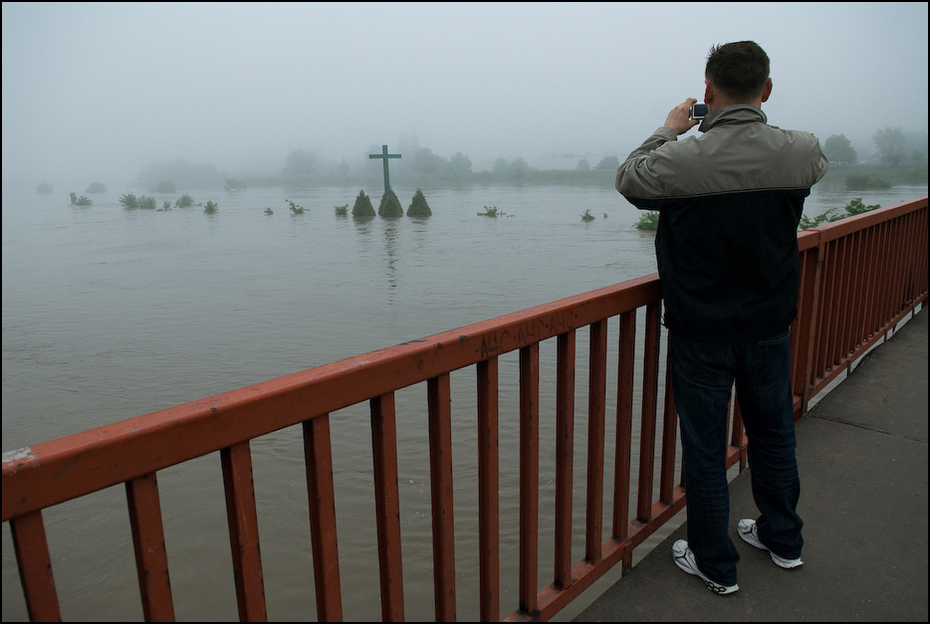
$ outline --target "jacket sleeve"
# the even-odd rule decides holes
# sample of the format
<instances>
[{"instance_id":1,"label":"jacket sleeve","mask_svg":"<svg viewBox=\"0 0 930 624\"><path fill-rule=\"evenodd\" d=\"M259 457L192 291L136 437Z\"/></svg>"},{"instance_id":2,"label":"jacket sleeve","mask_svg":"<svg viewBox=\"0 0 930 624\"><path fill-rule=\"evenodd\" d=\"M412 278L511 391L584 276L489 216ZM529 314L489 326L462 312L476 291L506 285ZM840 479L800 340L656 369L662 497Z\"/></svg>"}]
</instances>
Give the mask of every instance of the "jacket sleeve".
<instances>
[{"instance_id":1,"label":"jacket sleeve","mask_svg":"<svg viewBox=\"0 0 930 624\"><path fill-rule=\"evenodd\" d=\"M656 154L656 150L667 142L678 140L673 129L664 126L659 128L640 146L629 155L626 160L618 169L615 182L615 189L635 205L634 198L651 199L665 196L666 192L662 180L662 158Z\"/></svg>"}]
</instances>

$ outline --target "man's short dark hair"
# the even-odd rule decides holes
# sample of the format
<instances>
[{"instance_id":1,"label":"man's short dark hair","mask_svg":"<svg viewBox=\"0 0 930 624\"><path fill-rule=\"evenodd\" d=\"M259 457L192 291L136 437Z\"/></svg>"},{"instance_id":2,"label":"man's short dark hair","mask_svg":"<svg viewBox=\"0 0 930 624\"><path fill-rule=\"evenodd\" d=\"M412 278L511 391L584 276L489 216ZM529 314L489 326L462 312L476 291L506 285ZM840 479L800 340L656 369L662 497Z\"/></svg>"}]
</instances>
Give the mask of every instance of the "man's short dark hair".
<instances>
[{"instance_id":1,"label":"man's short dark hair","mask_svg":"<svg viewBox=\"0 0 930 624\"><path fill-rule=\"evenodd\" d=\"M770 64L768 56L759 45L751 41L744 41L718 45L711 48L705 68L705 76L713 85L727 96L736 99L752 98L760 94L769 76Z\"/></svg>"}]
</instances>

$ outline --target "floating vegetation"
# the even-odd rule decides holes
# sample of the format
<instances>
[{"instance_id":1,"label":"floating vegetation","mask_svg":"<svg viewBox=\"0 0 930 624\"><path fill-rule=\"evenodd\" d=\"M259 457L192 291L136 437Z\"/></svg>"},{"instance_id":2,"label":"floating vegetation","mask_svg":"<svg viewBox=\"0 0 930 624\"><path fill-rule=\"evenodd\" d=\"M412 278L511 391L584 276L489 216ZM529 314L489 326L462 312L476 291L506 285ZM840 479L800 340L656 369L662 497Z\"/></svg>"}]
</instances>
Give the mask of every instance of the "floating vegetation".
<instances>
[{"instance_id":1,"label":"floating vegetation","mask_svg":"<svg viewBox=\"0 0 930 624\"><path fill-rule=\"evenodd\" d=\"M485 211L477 213L478 216L490 217L491 218L497 218L498 216L505 217L503 216L511 217L514 215L509 215L500 210L495 206L490 207L484 206Z\"/></svg>"},{"instance_id":2,"label":"floating vegetation","mask_svg":"<svg viewBox=\"0 0 930 624\"><path fill-rule=\"evenodd\" d=\"M215 214L218 210L218 205L211 201L207 201L204 211L205 214Z\"/></svg>"},{"instance_id":3,"label":"floating vegetation","mask_svg":"<svg viewBox=\"0 0 930 624\"><path fill-rule=\"evenodd\" d=\"M272 215L274 214L272 209L269 207L265 209L264 214L267 215Z\"/></svg>"},{"instance_id":4,"label":"floating vegetation","mask_svg":"<svg viewBox=\"0 0 930 624\"><path fill-rule=\"evenodd\" d=\"M432 214L431 210L421 189L418 187L414 195L406 213L408 217L428 217Z\"/></svg>"},{"instance_id":5,"label":"floating vegetation","mask_svg":"<svg viewBox=\"0 0 930 624\"><path fill-rule=\"evenodd\" d=\"M641 215L639 219L632 227L644 231L657 230L659 221L659 211L646 211Z\"/></svg>"},{"instance_id":6,"label":"floating vegetation","mask_svg":"<svg viewBox=\"0 0 930 624\"><path fill-rule=\"evenodd\" d=\"M362 189L357 197L352 210L352 217L375 217L375 212L370 197L366 195Z\"/></svg>"},{"instance_id":7,"label":"floating vegetation","mask_svg":"<svg viewBox=\"0 0 930 624\"><path fill-rule=\"evenodd\" d=\"M297 204L291 200L285 199L284 201L290 205L290 209L295 215L300 214L304 214L305 210L301 205Z\"/></svg>"}]
</instances>

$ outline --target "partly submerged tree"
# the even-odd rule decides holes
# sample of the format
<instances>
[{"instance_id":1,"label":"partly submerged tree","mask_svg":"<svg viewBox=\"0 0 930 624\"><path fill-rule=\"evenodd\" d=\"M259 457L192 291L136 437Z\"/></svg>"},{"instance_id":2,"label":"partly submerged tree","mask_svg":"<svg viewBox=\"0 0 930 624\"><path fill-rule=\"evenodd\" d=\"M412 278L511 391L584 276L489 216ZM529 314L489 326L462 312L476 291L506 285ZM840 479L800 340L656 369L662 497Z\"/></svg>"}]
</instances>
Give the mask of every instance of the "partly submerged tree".
<instances>
[{"instance_id":1,"label":"partly submerged tree","mask_svg":"<svg viewBox=\"0 0 930 624\"><path fill-rule=\"evenodd\" d=\"M845 164L857 163L857 153L847 138L842 135L831 135L824 143L823 148L824 154L830 163Z\"/></svg>"},{"instance_id":2,"label":"partly submerged tree","mask_svg":"<svg viewBox=\"0 0 930 624\"><path fill-rule=\"evenodd\" d=\"M390 190L382 196L378 212L378 215L382 217L393 218L404 216L404 212L399 200L393 190Z\"/></svg>"},{"instance_id":3,"label":"partly submerged tree","mask_svg":"<svg viewBox=\"0 0 930 624\"><path fill-rule=\"evenodd\" d=\"M176 192L177 188L175 184L169 181L160 181L153 187L153 192L162 193L172 193Z\"/></svg>"},{"instance_id":4,"label":"partly submerged tree","mask_svg":"<svg viewBox=\"0 0 930 624\"><path fill-rule=\"evenodd\" d=\"M99 182L92 182L88 187L85 192L90 193L107 193L107 188L103 183Z\"/></svg>"},{"instance_id":5,"label":"partly submerged tree","mask_svg":"<svg viewBox=\"0 0 930 624\"><path fill-rule=\"evenodd\" d=\"M887 127L882 130L877 131L873 137L873 141L880 153L882 162L887 162L895 166L901 163L905 158L905 149L906 141L903 133L900 128L893 128Z\"/></svg>"},{"instance_id":6,"label":"partly submerged tree","mask_svg":"<svg viewBox=\"0 0 930 624\"><path fill-rule=\"evenodd\" d=\"M418 188L415 193L409 206L407 212L407 217L428 217L432 214L431 210L421 189Z\"/></svg>"},{"instance_id":7,"label":"partly submerged tree","mask_svg":"<svg viewBox=\"0 0 930 624\"><path fill-rule=\"evenodd\" d=\"M310 175L316 171L318 167L318 160L315 155L305 150L299 149L291 152L286 159L286 166L281 174L288 176L294 176L305 177Z\"/></svg>"},{"instance_id":8,"label":"partly submerged tree","mask_svg":"<svg viewBox=\"0 0 930 624\"><path fill-rule=\"evenodd\" d=\"M454 176L459 176L471 173L472 168L472 164L469 158L461 152L456 152L451 158L448 167L449 173Z\"/></svg>"},{"instance_id":9,"label":"partly submerged tree","mask_svg":"<svg viewBox=\"0 0 930 624\"><path fill-rule=\"evenodd\" d=\"M615 156L606 156L596 165L595 169L600 170L615 170L620 167L620 163L618 157L614 155Z\"/></svg>"},{"instance_id":10,"label":"partly submerged tree","mask_svg":"<svg viewBox=\"0 0 930 624\"><path fill-rule=\"evenodd\" d=\"M352 210L352 217L372 217L376 214L371 201L370 197L365 194L362 189L357 197Z\"/></svg>"}]
</instances>

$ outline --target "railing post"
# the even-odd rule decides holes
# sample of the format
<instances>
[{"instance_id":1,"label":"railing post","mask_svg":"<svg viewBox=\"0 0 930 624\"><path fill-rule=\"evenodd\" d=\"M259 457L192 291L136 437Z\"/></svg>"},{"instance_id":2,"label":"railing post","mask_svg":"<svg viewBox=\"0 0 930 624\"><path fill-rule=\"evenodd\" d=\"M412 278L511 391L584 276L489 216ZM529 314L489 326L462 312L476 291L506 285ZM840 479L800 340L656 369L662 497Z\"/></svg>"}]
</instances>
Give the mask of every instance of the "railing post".
<instances>
[{"instance_id":1,"label":"railing post","mask_svg":"<svg viewBox=\"0 0 930 624\"><path fill-rule=\"evenodd\" d=\"M397 458L396 420L394 394L388 393L371 399L371 417L374 477L381 597L382 621L404 621L403 586Z\"/></svg>"},{"instance_id":2,"label":"railing post","mask_svg":"<svg viewBox=\"0 0 930 624\"><path fill-rule=\"evenodd\" d=\"M539 449L538 408L539 382L539 346L537 342L520 349L519 395L520 429L519 433L520 449L519 520L520 531L519 550L519 604L522 611L531 614L538 610L537 580L538 550Z\"/></svg>"},{"instance_id":3,"label":"railing post","mask_svg":"<svg viewBox=\"0 0 930 624\"><path fill-rule=\"evenodd\" d=\"M428 403L430 478L433 541L433 571L436 621L450 622L456 620L453 493L450 374L445 373L428 381Z\"/></svg>"}]
</instances>

